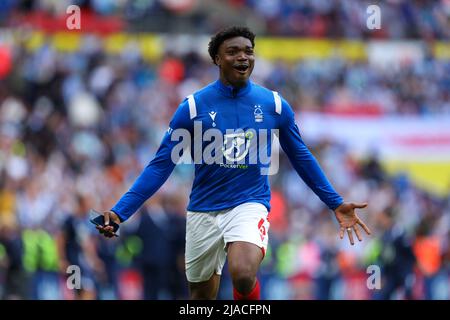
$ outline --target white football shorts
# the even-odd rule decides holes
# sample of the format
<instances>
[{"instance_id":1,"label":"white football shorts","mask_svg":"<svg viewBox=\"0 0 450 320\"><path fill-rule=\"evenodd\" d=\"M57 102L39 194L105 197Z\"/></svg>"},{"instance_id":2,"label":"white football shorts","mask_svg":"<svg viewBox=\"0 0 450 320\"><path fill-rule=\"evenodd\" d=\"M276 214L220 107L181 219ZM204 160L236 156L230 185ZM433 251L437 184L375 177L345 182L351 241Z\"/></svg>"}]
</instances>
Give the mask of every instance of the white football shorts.
<instances>
[{"instance_id":1,"label":"white football shorts","mask_svg":"<svg viewBox=\"0 0 450 320\"><path fill-rule=\"evenodd\" d=\"M248 202L226 210L207 212L196 212L188 211L186 225L186 244L185 257L186 277L189 282L201 282L209 280L214 273L220 275L226 259L226 254L227 244L232 242L239 241L252 243L260 247L264 255L267 249L268 239L268 232L270 224L268 221L268 212L266 207L260 203Z\"/></svg>"}]
</instances>

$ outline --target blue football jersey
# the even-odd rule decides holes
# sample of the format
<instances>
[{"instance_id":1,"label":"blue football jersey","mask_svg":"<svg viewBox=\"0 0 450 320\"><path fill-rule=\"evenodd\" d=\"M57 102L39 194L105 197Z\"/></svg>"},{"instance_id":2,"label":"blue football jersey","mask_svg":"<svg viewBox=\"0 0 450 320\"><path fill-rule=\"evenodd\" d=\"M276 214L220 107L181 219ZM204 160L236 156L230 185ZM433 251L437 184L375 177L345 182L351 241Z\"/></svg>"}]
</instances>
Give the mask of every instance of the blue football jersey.
<instances>
[{"instance_id":1,"label":"blue football jersey","mask_svg":"<svg viewBox=\"0 0 450 320\"><path fill-rule=\"evenodd\" d=\"M273 149L277 144L272 142L279 140L279 144L290 160L297 173L330 209L335 209L343 202L342 198L333 188L314 157L303 142L296 124L293 109L278 93L248 81L247 85L238 89L228 86L217 80L186 98L178 107L154 159L149 163L131 187L112 209L125 222L142 204L158 190L167 179L177 163L188 160L195 164L195 176L187 210L201 212L221 210L234 207L245 202L258 202L270 209L270 190L268 175L273 173L274 165Z\"/></svg>"}]
</instances>

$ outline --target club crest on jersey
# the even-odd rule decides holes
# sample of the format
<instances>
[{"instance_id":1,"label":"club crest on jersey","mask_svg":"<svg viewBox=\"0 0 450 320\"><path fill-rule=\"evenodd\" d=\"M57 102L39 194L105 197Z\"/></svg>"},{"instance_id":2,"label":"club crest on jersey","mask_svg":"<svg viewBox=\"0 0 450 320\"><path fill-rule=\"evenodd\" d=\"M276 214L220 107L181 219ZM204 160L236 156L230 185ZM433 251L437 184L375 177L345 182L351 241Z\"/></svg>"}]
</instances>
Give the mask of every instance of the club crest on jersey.
<instances>
[{"instance_id":1,"label":"club crest on jersey","mask_svg":"<svg viewBox=\"0 0 450 320\"><path fill-rule=\"evenodd\" d=\"M263 120L263 112L260 105L255 105L254 108L254 116L255 122L262 122Z\"/></svg>"}]
</instances>

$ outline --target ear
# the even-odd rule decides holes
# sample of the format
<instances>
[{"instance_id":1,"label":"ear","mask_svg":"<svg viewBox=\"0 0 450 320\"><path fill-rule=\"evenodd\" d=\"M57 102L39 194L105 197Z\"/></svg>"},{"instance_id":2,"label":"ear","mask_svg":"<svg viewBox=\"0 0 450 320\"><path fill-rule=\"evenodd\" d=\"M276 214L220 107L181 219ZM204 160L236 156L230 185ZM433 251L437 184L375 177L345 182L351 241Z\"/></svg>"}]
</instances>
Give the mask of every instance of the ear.
<instances>
[{"instance_id":1,"label":"ear","mask_svg":"<svg viewBox=\"0 0 450 320\"><path fill-rule=\"evenodd\" d=\"M221 60L219 55L218 54L216 55L214 60L216 65L220 67L220 62Z\"/></svg>"}]
</instances>

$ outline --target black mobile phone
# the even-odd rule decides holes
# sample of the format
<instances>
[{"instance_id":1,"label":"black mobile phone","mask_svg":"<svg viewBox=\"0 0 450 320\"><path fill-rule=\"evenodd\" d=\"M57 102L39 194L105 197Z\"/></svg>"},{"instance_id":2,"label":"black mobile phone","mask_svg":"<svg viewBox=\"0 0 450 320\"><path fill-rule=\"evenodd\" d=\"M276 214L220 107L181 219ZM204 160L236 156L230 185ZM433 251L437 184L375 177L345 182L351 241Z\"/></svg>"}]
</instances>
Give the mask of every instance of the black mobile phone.
<instances>
[{"instance_id":1,"label":"black mobile phone","mask_svg":"<svg viewBox=\"0 0 450 320\"><path fill-rule=\"evenodd\" d=\"M95 225L102 226L106 225L103 223L105 223L103 214L95 210L91 209L90 214L90 222L94 224ZM113 227L113 231L115 236L119 236L118 232L119 228L119 225L116 223L110 220L109 225Z\"/></svg>"}]
</instances>

